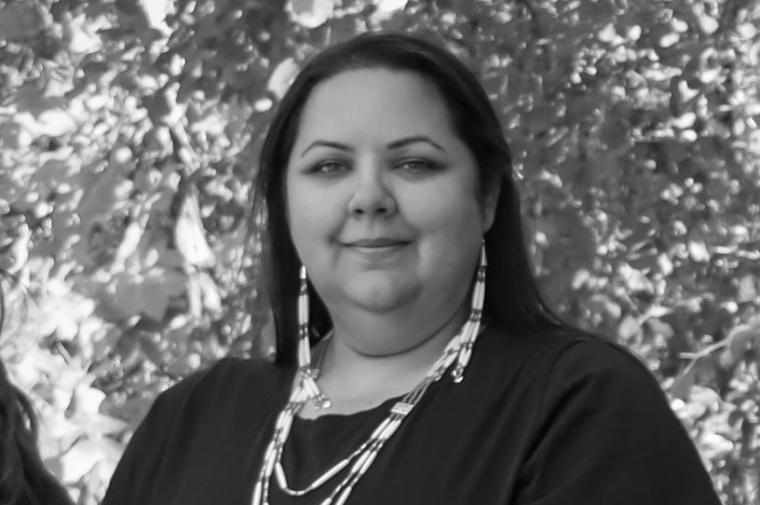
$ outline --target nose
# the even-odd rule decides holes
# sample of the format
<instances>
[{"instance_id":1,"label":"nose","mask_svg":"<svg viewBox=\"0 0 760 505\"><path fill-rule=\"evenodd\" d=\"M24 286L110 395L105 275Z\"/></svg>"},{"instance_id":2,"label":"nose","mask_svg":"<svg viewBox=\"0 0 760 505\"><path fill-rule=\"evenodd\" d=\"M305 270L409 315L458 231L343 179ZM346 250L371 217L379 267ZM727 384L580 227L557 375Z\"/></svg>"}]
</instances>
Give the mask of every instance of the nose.
<instances>
[{"instance_id":1,"label":"nose","mask_svg":"<svg viewBox=\"0 0 760 505\"><path fill-rule=\"evenodd\" d=\"M384 178L383 170L378 166L365 166L364 169L356 169L357 185L349 201L348 208L349 214L354 217L389 217L397 212L397 204L392 192Z\"/></svg>"}]
</instances>

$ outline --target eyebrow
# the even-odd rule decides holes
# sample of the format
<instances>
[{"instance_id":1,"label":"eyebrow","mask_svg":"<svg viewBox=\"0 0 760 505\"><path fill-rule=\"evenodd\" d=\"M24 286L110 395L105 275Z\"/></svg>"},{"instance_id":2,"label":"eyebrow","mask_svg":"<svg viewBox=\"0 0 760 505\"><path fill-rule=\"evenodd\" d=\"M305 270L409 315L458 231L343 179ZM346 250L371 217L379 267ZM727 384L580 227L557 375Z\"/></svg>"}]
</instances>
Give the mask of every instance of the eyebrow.
<instances>
[{"instance_id":1,"label":"eyebrow","mask_svg":"<svg viewBox=\"0 0 760 505\"><path fill-rule=\"evenodd\" d=\"M317 147L327 147L349 152L354 150L348 146L344 144L338 142L323 140L318 140L313 142L307 147L303 150L300 156L302 157L310 150Z\"/></svg>"},{"instance_id":2,"label":"eyebrow","mask_svg":"<svg viewBox=\"0 0 760 505\"><path fill-rule=\"evenodd\" d=\"M441 151L445 152L445 149L440 145L427 136L423 135L417 135L403 138L392 142L386 146L390 149L396 149L407 146L407 145L420 142L428 144Z\"/></svg>"},{"instance_id":3,"label":"eyebrow","mask_svg":"<svg viewBox=\"0 0 760 505\"><path fill-rule=\"evenodd\" d=\"M426 143L441 151L446 152L446 150L440 145L427 136L423 135L417 135L415 136L405 137L386 144L388 149L398 149L414 143ZM325 140L317 140L312 143L302 151L301 156L303 156L310 150L317 147L327 147L349 152L353 151L353 149L347 145L338 142Z\"/></svg>"}]
</instances>

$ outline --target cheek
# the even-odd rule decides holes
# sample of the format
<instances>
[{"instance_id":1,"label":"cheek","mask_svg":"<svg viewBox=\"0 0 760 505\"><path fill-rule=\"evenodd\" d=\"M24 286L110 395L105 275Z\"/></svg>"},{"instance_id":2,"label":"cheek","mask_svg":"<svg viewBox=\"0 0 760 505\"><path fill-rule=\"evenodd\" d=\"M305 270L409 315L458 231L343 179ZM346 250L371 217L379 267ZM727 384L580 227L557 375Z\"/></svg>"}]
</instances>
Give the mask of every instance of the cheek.
<instances>
[{"instance_id":1,"label":"cheek","mask_svg":"<svg viewBox=\"0 0 760 505\"><path fill-rule=\"evenodd\" d=\"M464 193L458 190L440 191L431 192L435 197L430 199L430 194L413 199L413 204L418 209L415 214L419 217L419 221L431 230L436 230L436 234L446 235L460 233L471 234L482 234L483 220L483 205L474 194Z\"/></svg>"},{"instance_id":2,"label":"cheek","mask_svg":"<svg viewBox=\"0 0 760 505\"><path fill-rule=\"evenodd\" d=\"M315 228L308 223L302 220L300 214L296 214L292 218L289 225L290 233L290 237L300 261L312 275L314 271L319 270L320 259L323 255L319 253L324 249L316 246L320 241L320 237L315 234Z\"/></svg>"},{"instance_id":3,"label":"cheek","mask_svg":"<svg viewBox=\"0 0 760 505\"><path fill-rule=\"evenodd\" d=\"M429 266L438 270L441 275L444 271L459 271L463 264L469 265L471 258L479 252L481 240L483 236L481 207L476 200L456 201L442 199L442 205L438 208L431 210L425 223L428 239L423 255L427 257ZM469 271L469 266L465 270Z\"/></svg>"},{"instance_id":4,"label":"cheek","mask_svg":"<svg viewBox=\"0 0 760 505\"><path fill-rule=\"evenodd\" d=\"M340 226L340 217L337 212L335 202L325 197L320 192L301 184L296 183L289 186L289 192L286 196L286 214L292 240L301 257L308 256L314 256L318 251L316 247L326 242L332 242Z\"/></svg>"},{"instance_id":5,"label":"cheek","mask_svg":"<svg viewBox=\"0 0 760 505\"><path fill-rule=\"evenodd\" d=\"M300 205L297 205L290 209L288 222L292 240L297 246L302 243L307 243L313 240L319 230L319 221L314 214L309 212Z\"/></svg>"},{"instance_id":6,"label":"cheek","mask_svg":"<svg viewBox=\"0 0 760 505\"><path fill-rule=\"evenodd\" d=\"M303 221L308 218L310 209L309 194L298 181L292 181L289 177L284 193L286 212L286 218L291 228L302 226Z\"/></svg>"},{"instance_id":7,"label":"cheek","mask_svg":"<svg viewBox=\"0 0 760 505\"><path fill-rule=\"evenodd\" d=\"M471 202L464 208L461 201L459 206L452 205L450 210L445 213L441 212L431 224L430 233L427 245L422 252L422 265L425 272L432 277L430 289L441 293L450 292L452 285L460 286L468 283L475 267L480 250L482 237L480 208L475 202Z\"/></svg>"},{"instance_id":8,"label":"cheek","mask_svg":"<svg viewBox=\"0 0 760 505\"><path fill-rule=\"evenodd\" d=\"M304 217L309 215L304 212L303 204L303 200L298 190L298 186L291 184L289 180L287 187L283 190L284 196L285 217L292 241L296 248L300 257L301 256L302 244L305 237L305 231L309 229L308 224L304 222Z\"/></svg>"}]
</instances>

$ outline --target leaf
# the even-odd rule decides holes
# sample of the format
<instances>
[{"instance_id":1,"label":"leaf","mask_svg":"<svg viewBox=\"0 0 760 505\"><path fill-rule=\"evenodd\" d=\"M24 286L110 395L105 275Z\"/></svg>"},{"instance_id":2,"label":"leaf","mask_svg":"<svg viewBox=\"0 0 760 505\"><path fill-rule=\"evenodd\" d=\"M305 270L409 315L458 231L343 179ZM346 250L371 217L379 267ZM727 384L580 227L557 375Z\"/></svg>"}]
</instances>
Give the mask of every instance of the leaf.
<instances>
[{"instance_id":1,"label":"leaf","mask_svg":"<svg viewBox=\"0 0 760 505\"><path fill-rule=\"evenodd\" d=\"M655 334L660 336L665 339L669 339L674 336L675 332L672 326L669 324L656 317L651 317L653 318L648 319L647 323L651 329Z\"/></svg>"},{"instance_id":2,"label":"leaf","mask_svg":"<svg viewBox=\"0 0 760 505\"><path fill-rule=\"evenodd\" d=\"M689 253L692 259L697 262L703 263L709 261L711 256L709 252L706 244L704 240L700 239L691 239L688 244Z\"/></svg>"},{"instance_id":3,"label":"leaf","mask_svg":"<svg viewBox=\"0 0 760 505\"><path fill-rule=\"evenodd\" d=\"M390 20L392 16L406 7L408 0L375 0L375 10L372 14L372 22L379 23ZM458 7L464 11L473 11L472 7L475 2L471 0L463 0ZM461 5L463 4L467 4L467 6Z\"/></svg>"},{"instance_id":4,"label":"leaf","mask_svg":"<svg viewBox=\"0 0 760 505\"><path fill-rule=\"evenodd\" d=\"M558 123L556 107L551 105L542 105L534 108L526 118L528 127L533 133L542 133Z\"/></svg>"},{"instance_id":5,"label":"leaf","mask_svg":"<svg viewBox=\"0 0 760 505\"><path fill-rule=\"evenodd\" d=\"M662 37L660 37L658 41L658 45L663 48L667 48L671 47L676 44L680 41L680 35L675 32L665 33Z\"/></svg>"},{"instance_id":6,"label":"leaf","mask_svg":"<svg viewBox=\"0 0 760 505\"><path fill-rule=\"evenodd\" d=\"M695 385L692 389L690 398L692 402L697 402L703 405L708 409L714 412L719 411L721 404L721 397L716 391L708 387Z\"/></svg>"},{"instance_id":7,"label":"leaf","mask_svg":"<svg viewBox=\"0 0 760 505\"><path fill-rule=\"evenodd\" d=\"M185 288L185 277L181 272L169 269L154 267L149 270L149 274L144 279L140 292L142 302L141 307L141 312L150 316L155 320L159 321L163 320L164 315L168 307L171 298L184 292Z\"/></svg>"},{"instance_id":8,"label":"leaf","mask_svg":"<svg viewBox=\"0 0 760 505\"><path fill-rule=\"evenodd\" d=\"M144 10L150 26L154 28L160 28L164 26L164 21L168 13L173 10L172 1L170 0L141 0L139 3Z\"/></svg>"},{"instance_id":9,"label":"leaf","mask_svg":"<svg viewBox=\"0 0 760 505\"><path fill-rule=\"evenodd\" d=\"M737 302L741 303L744 302L752 302L758 300L758 295L755 278L751 273L746 273L739 281Z\"/></svg>"},{"instance_id":10,"label":"leaf","mask_svg":"<svg viewBox=\"0 0 760 505\"><path fill-rule=\"evenodd\" d=\"M586 119L590 115L600 108L600 101L595 97L585 96L572 97L567 103L567 109L565 114L566 120L565 122L572 125L577 124Z\"/></svg>"},{"instance_id":11,"label":"leaf","mask_svg":"<svg viewBox=\"0 0 760 505\"><path fill-rule=\"evenodd\" d=\"M75 390L72 397L72 402L68 409L73 413L84 415L93 415L98 414L100 405L105 398L106 394L100 390L83 383L78 386Z\"/></svg>"},{"instance_id":12,"label":"leaf","mask_svg":"<svg viewBox=\"0 0 760 505\"><path fill-rule=\"evenodd\" d=\"M614 24L610 23L603 28L598 32L598 39L602 42L609 43L613 42L618 35L617 35Z\"/></svg>"},{"instance_id":13,"label":"leaf","mask_svg":"<svg viewBox=\"0 0 760 505\"><path fill-rule=\"evenodd\" d=\"M70 40L66 48L73 53L83 54L92 54L96 53L102 49L103 41L93 30L89 29L88 22L84 14L72 19L71 15L66 15L62 21L64 26L64 30L70 34ZM106 62L89 61L82 69L87 79L91 80L102 77L109 68ZM56 5L63 3L59 2Z\"/></svg>"},{"instance_id":14,"label":"leaf","mask_svg":"<svg viewBox=\"0 0 760 505\"><path fill-rule=\"evenodd\" d=\"M737 33L745 40L749 40L754 39L758 32L758 27L751 22L746 22L739 24L736 28Z\"/></svg>"},{"instance_id":15,"label":"leaf","mask_svg":"<svg viewBox=\"0 0 760 505\"><path fill-rule=\"evenodd\" d=\"M65 454L60 459L61 469L62 473L61 478L64 483L75 483L84 477L104 457L100 441L91 439L86 439L77 443Z\"/></svg>"},{"instance_id":16,"label":"leaf","mask_svg":"<svg viewBox=\"0 0 760 505\"><path fill-rule=\"evenodd\" d=\"M15 41L27 39L38 35L44 28L44 19L40 12L36 9L31 7L23 7L20 3L12 4L0 6L0 40L11 41Z\"/></svg>"},{"instance_id":17,"label":"leaf","mask_svg":"<svg viewBox=\"0 0 760 505\"><path fill-rule=\"evenodd\" d=\"M58 339L68 341L75 339L79 333L81 322L92 315L95 309L94 301L72 292L71 286L58 279L50 279L45 286L46 296L42 298L40 307L43 315L40 330L43 335L49 335L55 332Z\"/></svg>"},{"instance_id":18,"label":"leaf","mask_svg":"<svg viewBox=\"0 0 760 505\"><path fill-rule=\"evenodd\" d=\"M201 286L197 279L197 276L191 275L188 280L187 291L186 296L188 304L187 312L195 319L198 320L203 316L203 296Z\"/></svg>"},{"instance_id":19,"label":"leaf","mask_svg":"<svg viewBox=\"0 0 760 505\"><path fill-rule=\"evenodd\" d=\"M65 108L67 102L65 98L61 96L52 96L46 95L45 90L39 86L33 83L26 83L17 90L15 97L15 101L16 107L19 112L23 111L28 112L37 117L42 113L49 110L57 109L59 110Z\"/></svg>"},{"instance_id":20,"label":"leaf","mask_svg":"<svg viewBox=\"0 0 760 505\"><path fill-rule=\"evenodd\" d=\"M10 149L18 150L29 146L33 140L32 136L29 132L27 127L18 121L2 118L4 119L0 124L0 140L4 146Z\"/></svg>"},{"instance_id":21,"label":"leaf","mask_svg":"<svg viewBox=\"0 0 760 505\"><path fill-rule=\"evenodd\" d=\"M170 7L166 0L115 0L114 4L122 17L120 21L122 25L137 27L137 34L146 46L150 46L151 43L161 39L168 34L169 29L164 20Z\"/></svg>"},{"instance_id":22,"label":"leaf","mask_svg":"<svg viewBox=\"0 0 760 505\"><path fill-rule=\"evenodd\" d=\"M59 149L59 152L53 153L48 157L40 156L41 167L34 173L32 181L52 190L56 190L57 193L67 193L73 190L75 186L79 186L84 183L84 178L81 169L80 159L75 154L72 149Z\"/></svg>"},{"instance_id":23,"label":"leaf","mask_svg":"<svg viewBox=\"0 0 760 505\"><path fill-rule=\"evenodd\" d=\"M689 401L692 389L695 383L696 375L696 367L691 363L676 377L670 390L671 397L687 402Z\"/></svg>"},{"instance_id":24,"label":"leaf","mask_svg":"<svg viewBox=\"0 0 760 505\"><path fill-rule=\"evenodd\" d=\"M280 62L270 76L267 85L268 90L272 92L277 98L282 98L299 71L299 67L293 58L287 58Z\"/></svg>"},{"instance_id":25,"label":"leaf","mask_svg":"<svg viewBox=\"0 0 760 505\"><path fill-rule=\"evenodd\" d=\"M592 296L585 305L594 312L600 314L605 314L612 320L617 320L621 317L622 311L621 306L606 295L601 293L597 293Z\"/></svg>"},{"instance_id":26,"label":"leaf","mask_svg":"<svg viewBox=\"0 0 760 505\"><path fill-rule=\"evenodd\" d=\"M721 358L721 365L729 367L742 360L749 349L760 344L760 327L746 324L741 324L733 328L726 337L728 343Z\"/></svg>"},{"instance_id":27,"label":"leaf","mask_svg":"<svg viewBox=\"0 0 760 505\"><path fill-rule=\"evenodd\" d=\"M359 18L355 15L345 15L339 18L333 18L330 23L330 44L336 44L342 42L354 37L361 29Z\"/></svg>"},{"instance_id":28,"label":"leaf","mask_svg":"<svg viewBox=\"0 0 760 505\"><path fill-rule=\"evenodd\" d=\"M672 309L666 306L654 304L646 311L646 317L651 318L659 318L665 315L672 313Z\"/></svg>"},{"instance_id":29,"label":"leaf","mask_svg":"<svg viewBox=\"0 0 760 505\"><path fill-rule=\"evenodd\" d=\"M701 31L707 35L711 35L719 28L719 24L718 20L704 13L701 14L697 15L697 23Z\"/></svg>"},{"instance_id":30,"label":"leaf","mask_svg":"<svg viewBox=\"0 0 760 505\"><path fill-rule=\"evenodd\" d=\"M105 295L109 310L108 319L113 320L125 319L140 315L146 315L157 321L161 321L169 305L170 299L185 292L185 275L178 270L156 266L141 272L134 272L126 271L114 276L113 280L105 289Z\"/></svg>"},{"instance_id":31,"label":"leaf","mask_svg":"<svg viewBox=\"0 0 760 505\"><path fill-rule=\"evenodd\" d=\"M0 272L8 273L12 275L18 273L26 264L29 258L30 239L32 238L32 233L29 227L26 223L22 223L16 230L16 237L9 240L7 245L0 237Z\"/></svg>"},{"instance_id":32,"label":"leaf","mask_svg":"<svg viewBox=\"0 0 760 505\"><path fill-rule=\"evenodd\" d=\"M671 404L671 406L681 420L691 424L703 417L708 410L703 404L696 402L685 402L679 399L674 399Z\"/></svg>"},{"instance_id":33,"label":"leaf","mask_svg":"<svg viewBox=\"0 0 760 505\"><path fill-rule=\"evenodd\" d=\"M192 186L186 193L182 203L179 216L175 224L174 233L175 242L178 250L189 264L199 268L210 268L215 264L216 259L205 238L205 231L201 219L198 201L198 190Z\"/></svg>"},{"instance_id":34,"label":"leaf","mask_svg":"<svg viewBox=\"0 0 760 505\"><path fill-rule=\"evenodd\" d=\"M217 318L220 316L222 309L222 299L218 287L209 274L201 271L197 279L201 289L203 304L206 310L210 313L213 318Z\"/></svg>"},{"instance_id":35,"label":"leaf","mask_svg":"<svg viewBox=\"0 0 760 505\"><path fill-rule=\"evenodd\" d=\"M716 460L724 457L733 450L733 442L722 435L715 433L705 432L698 440L698 444L702 455L709 460Z\"/></svg>"},{"instance_id":36,"label":"leaf","mask_svg":"<svg viewBox=\"0 0 760 505\"><path fill-rule=\"evenodd\" d=\"M335 3L334 0L288 0L287 9L289 11L294 22L306 28L312 29L321 26L332 16Z\"/></svg>"},{"instance_id":37,"label":"leaf","mask_svg":"<svg viewBox=\"0 0 760 505\"><path fill-rule=\"evenodd\" d=\"M40 113L35 123L28 125L30 132L36 136L58 137L72 133L77 130L77 123L68 112L61 109L51 109Z\"/></svg>"},{"instance_id":38,"label":"leaf","mask_svg":"<svg viewBox=\"0 0 760 505\"><path fill-rule=\"evenodd\" d=\"M639 334L641 331L641 327L637 320L630 314L625 316L618 326L618 336L624 341L629 341Z\"/></svg>"},{"instance_id":39,"label":"leaf","mask_svg":"<svg viewBox=\"0 0 760 505\"><path fill-rule=\"evenodd\" d=\"M145 226L147 219L135 219L125 228L122 240L117 249L111 264L111 272L115 273L123 271L126 267L127 260L136 252L145 232Z\"/></svg>"},{"instance_id":40,"label":"leaf","mask_svg":"<svg viewBox=\"0 0 760 505\"><path fill-rule=\"evenodd\" d=\"M155 364L160 367L165 365L166 360L162 349L159 342L154 341L153 335L141 332L138 335L138 340L143 351L148 358Z\"/></svg>"},{"instance_id":41,"label":"leaf","mask_svg":"<svg viewBox=\"0 0 760 505\"><path fill-rule=\"evenodd\" d=\"M620 172L618 158L613 151L607 151L596 156L595 159L583 164L576 177L575 183L583 186L585 194L586 188L593 187L597 187L606 177Z\"/></svg>"},{"instance_id":42,"label":"leaf","mask_svg":"<svg viewBox=\"0 0 760 505\"><path fill-rule=\"evenodd\" d=\"M723 69L719 67L713 67L709 68L704 68L699 74L699 79L702 83L707 85L712 84L718 83L720 78L723 73Z\"/></svg>"},{"instance_id":43,"label":"leaf","mask_svg":"<svg viewBox=\"0 0 760 505\"><path fill-rule=\"evenodd\" d=\"M155 93L143 98L143 102L148 112L150 117L154 124L161 124L163 120L170 116L177 106L176 95L170 87L165 87Z\"/></svg>"},{"instance_id":44,"label":"leaf","mask_svg":"<svg viewBox=\"0 0 760 505\"><path fill-rule=\"evenodd\" d=\"M630 292L640 292L650 294L654 292L654 284L644 273L626 264L621 264L619 268L619 275L621 279L625 281Z\"/></svg>"},{"instance_id":45,"label":"leaf","mask_svg":"<svg viewBox=\"0 0 760 505\"><path fill-rule=\"evenodd\" d=\"M600 137L610 150L615 150L625 146L629 137L630 131L620 119L610 115L607 119L600 133Z\"/></svg>"},{"instance_id":46,"label":"leaf","mask_svg":"<svg viewBox=\"0 0 760 505\"><path fill-rule=\"evenodd\" d=\"M103 222L108 220L116 210L124 207L134 184L131 180L127 179L121 171L108 168L102 172L94 175L86 183L83 196L77 211L83 223Z\"/></svg>"}]
</instances>

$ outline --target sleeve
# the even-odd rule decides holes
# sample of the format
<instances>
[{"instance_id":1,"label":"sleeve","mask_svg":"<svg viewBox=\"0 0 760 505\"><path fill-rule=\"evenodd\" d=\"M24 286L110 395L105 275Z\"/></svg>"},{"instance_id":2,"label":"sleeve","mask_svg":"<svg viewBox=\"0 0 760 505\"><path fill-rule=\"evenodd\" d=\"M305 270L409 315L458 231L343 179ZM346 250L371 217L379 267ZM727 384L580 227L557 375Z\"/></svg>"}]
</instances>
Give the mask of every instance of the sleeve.
<instances>
[{"instance_id":1,"label":"sleeve","mask_svg":"<svg viewBox=\"0 0 760 505\"><path fill-rule=\"evenodd\" d=\"M624 350L611 343L599 341L583 341L569 348L558 359L550 375L543 395L535 437L521 471L517 505L721 505L698 453L682 424L673 413L660 386L645 366Z\"/></svg>"},{"instance_id":2,"label":"sleeve","mask_svg":"<svg viewBox=\"0 0 760 505\"><path fill-rule=\"evenodd\" d=\"M185 410L198 384L206 374L207 369L189 377L158 396L148 413L131 438L117 466L101 505L121 505L150 503L156 482L155 476L160 468L167 443L180 424Z\"/></svg>"}]
</instances>

